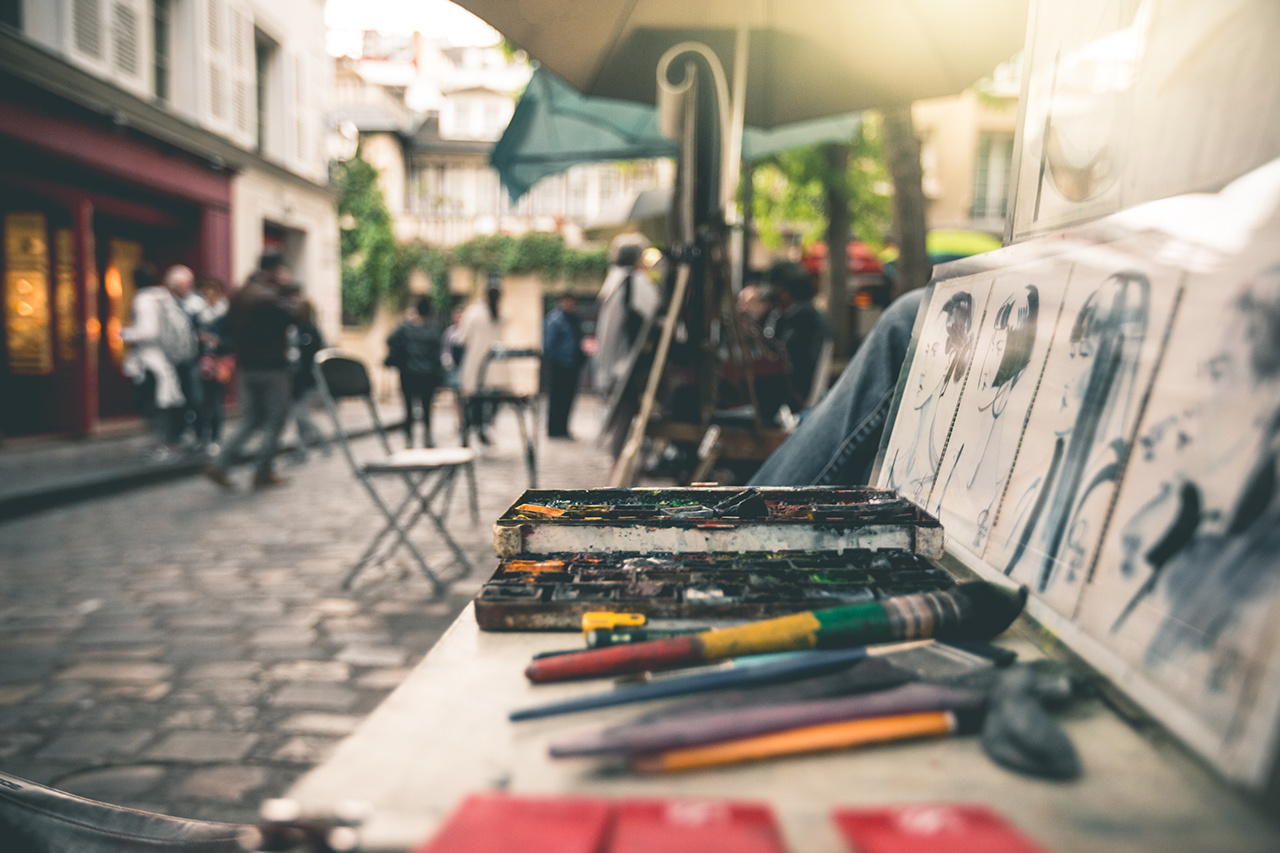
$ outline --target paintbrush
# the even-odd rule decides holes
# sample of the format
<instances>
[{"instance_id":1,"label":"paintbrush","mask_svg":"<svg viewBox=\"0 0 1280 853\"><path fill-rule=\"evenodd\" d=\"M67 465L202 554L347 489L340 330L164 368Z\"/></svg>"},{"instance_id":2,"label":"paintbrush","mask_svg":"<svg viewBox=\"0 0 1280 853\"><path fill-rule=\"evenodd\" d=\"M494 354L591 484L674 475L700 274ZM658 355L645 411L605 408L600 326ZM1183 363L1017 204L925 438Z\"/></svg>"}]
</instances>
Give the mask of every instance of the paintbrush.
<instances>
[{"instance_id":1,"label":"paintbrush","mask_svg":"<svg viewBox=\"0 0 1280 853\"><path fill-rule=\"evenodd\" d=\"M769 758L848 748L871 744L913 739L975 733L981 729L986 710L980 707L954 711L932 711L844 721L799 728L694 747L637 756L632 760L632 769L646 773L695 769Z\"/></svg>"},{"instance_id":2,"label":"paintbrush","mask_svg":"<svg viewBox=\"0 0 1280 853\"><path fill-rule=\"evenodd\" d=\"M744 655L813 649L831 649L934 637L946 640L989 640L1004 631L1022 610L1028 591L1022 586L1015 592L988 582L975 581L944 590L800 613L701 633L583 651L532 661L525 671L528 680L537 683L584 679L695 666Z\"/></svg>"},{"instance_id":3,"label":"paintbrush","mask_svg":"<svg viewBox=\"0 0 1280 853\"><path fill-rule=\"evenodd\" d=\"M747 686L787 682L846 669L866 657L868 651L864 647L820 652L757 663L740 662L731 669L720 669L655 680L650 682L509 712L509 720L516 721L538 718L614 706Z\"/></svg>"},{"instance_id":4,"label":"paintbrush","mask_svg":"<svg viewBox=\"0 0 1280 853\"><path fill-rule=\"evenodd\" d=\"M874 692L799 701L787 701L736 708L725 708L620 725L554 742L550 746L550 755L557 758L600 755L656 753L841 721L937 711L956 711L980 708L986 703L987 692L925 683L910 683Z\"/></svg>"}]
</instances>

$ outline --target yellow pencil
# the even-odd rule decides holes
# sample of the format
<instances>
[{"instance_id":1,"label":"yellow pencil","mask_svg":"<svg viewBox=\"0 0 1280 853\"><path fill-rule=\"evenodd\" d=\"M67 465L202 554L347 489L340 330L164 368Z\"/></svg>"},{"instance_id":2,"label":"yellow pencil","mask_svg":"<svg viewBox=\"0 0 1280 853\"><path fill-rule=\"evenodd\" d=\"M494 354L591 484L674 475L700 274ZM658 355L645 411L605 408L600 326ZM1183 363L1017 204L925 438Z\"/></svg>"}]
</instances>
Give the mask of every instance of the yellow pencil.
<instances>
[{"instance_id":1,"label":"yellow pencil","mask_svg":"<svg viewBox=\"0 0 1280 853\"><path fill-rule=\"evenodd\" d=\"M935 736L944 736L972 729L968 721L949 711L906 714L825 724L636 757L631 765L637 772L656 772L693 769L775 757L847 748L869 744Z\"/></svg>"}]
</instances>

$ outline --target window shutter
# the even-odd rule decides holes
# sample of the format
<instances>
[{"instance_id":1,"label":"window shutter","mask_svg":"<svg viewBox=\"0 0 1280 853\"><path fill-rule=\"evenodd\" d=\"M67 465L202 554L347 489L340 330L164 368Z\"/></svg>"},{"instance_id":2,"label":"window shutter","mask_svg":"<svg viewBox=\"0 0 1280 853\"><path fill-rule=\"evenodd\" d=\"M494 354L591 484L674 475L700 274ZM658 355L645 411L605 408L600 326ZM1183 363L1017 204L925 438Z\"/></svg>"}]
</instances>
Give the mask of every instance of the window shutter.
<instances>
[{"instance_id":1,"label":"window shutter","mask_svg":"<svg viewBox=\"0 0 1280 853\"><path fill-rule=\"evenodd\" d=\"M72 15L73 44L76 51L91 59L102 60L104 56L104 38L101 3L97 0L73 0Z\"/></svg>"},{"instance_id":2,"label":"window shutter","mask_svg":"<svg viewBox=\"0 0 1280 853\"><path fill-rule=\"evenodd\" d=\"M141 76L142 68L142 22L139 11L132 2L115 2L112 11L112 35L115 71L135 80Z\"/></svg>"},{"instance_id":3,"label":"window shutter","mask_svg":"<svg viewBox=\"0 0 1280 853\"><path fill-rule=\"evenodd\" d=\"M307 159L306 118L308 113L306 97L307 93L306 81L304 75L304 63L302 57L296 54L292 58L292 75L293 79L292 100L294 156L299 162L306 163Z\"/></svg>"},{"instance_id":4,"label":"window shutter","mask_svg":"<svg viewBox=\"0 0 1280 853\"><path fill-rule=\"evenodd\" d=\"M204 19L207 78L207 104L209 117L218 125L225 125L228 119L228 100L229 96L226 63L227 28L226 19L226 9L222 0L205 0L205 12Z\"/></svg>"},{"instance_id":5,"label":"window shutter","mask_svg":"<svg viewBox=\"0 0 1280 853\"><path fill-rule=\"evenodd\" d=\"M256 135L256 103L254 38L252 19L239 8L232 8L230 19L230 62L232 82L232 121L235 132L245 143L252 142Z\"/></svg>"}]
</instances>

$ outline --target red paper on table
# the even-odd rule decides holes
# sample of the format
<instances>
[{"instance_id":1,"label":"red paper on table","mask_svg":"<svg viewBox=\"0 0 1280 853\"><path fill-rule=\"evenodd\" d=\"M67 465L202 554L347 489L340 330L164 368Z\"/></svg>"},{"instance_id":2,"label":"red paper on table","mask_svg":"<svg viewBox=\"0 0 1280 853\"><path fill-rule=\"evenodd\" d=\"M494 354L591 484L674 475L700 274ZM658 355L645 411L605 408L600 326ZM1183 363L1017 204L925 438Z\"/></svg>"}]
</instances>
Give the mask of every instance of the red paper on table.
<instances>
[{"instance_id":1,"label":"red paper on table","mask_svg":"<svg viewBox=\"0 0 1280 853\"><path fill-rule=\"evenodd\" d=\"M1030 841L998 814L985 806L952 804L921 804L886 808L838 809L832 814L840 831L856 853L1045 853L1044 849Z\"/></svg>"},{"instance_id":2,"label":"red paper on table","mask_svg":"<svg viewBox=\"0 0 1280 853\"><path fill-rule=\"evenodd\" d=\"M415 849L414 853L554 853L604 853L606 837L614 805L606 800L582 798L548 797L543 798L510 796L501 794L476 794L468 797L450 816L434 837Z\"/></svg>"},{"instance_id":3,"label":"red paper on table","mask_svg":"<svg viewBox=\"0 0 1280 853\"><path fill-rule=\"evenodd\" d=\"M701 799L671 800L623 800L617 806L612 843L608 846L609 853L786 853L772 810L765 804Z\"/></svg>"}]
</instances>

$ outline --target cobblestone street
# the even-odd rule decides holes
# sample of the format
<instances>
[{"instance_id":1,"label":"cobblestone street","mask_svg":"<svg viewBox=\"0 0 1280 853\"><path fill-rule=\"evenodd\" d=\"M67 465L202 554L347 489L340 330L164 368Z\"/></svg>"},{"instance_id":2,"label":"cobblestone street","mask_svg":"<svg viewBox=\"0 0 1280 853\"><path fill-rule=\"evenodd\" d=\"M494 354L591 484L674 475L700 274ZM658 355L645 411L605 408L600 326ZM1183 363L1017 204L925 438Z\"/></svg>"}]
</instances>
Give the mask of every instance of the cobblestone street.
<instances>
[{"instance_id":1,"label":"cobblestone street","mask_svg":"<svg viewBox=\"0 0 1280 853\"><path fill-rule=\"evenodd\" d=\"M460 490L455 493L450 529L477 567L477 575L454 584L447 598L432 602L430 586L403 557L364 573L351 593L340 590L341 579L383 521L338 451L283 470L293 481L280 489L250 492L246 468L233 472L242 489L228 495L201 477L188 477L0 523L0 769L95 799L186 817L251 823L262 799L280 795L381 701L434 643L493 569L491 522L528 486L515 420L507 410L499 414L492 448L482 448L478 466L480 523L471 525ZM599 408L586 398L575 413L576 442L539 440L540 486L599 486L607 481L608 459L593 446ZM423 523L414 537L433 566L448 568L450 555ZM436 437L456 435L450 410L437 406ZM377 455L376 438L357 440L358 453Z\"/></svg>"}]
</instances>

